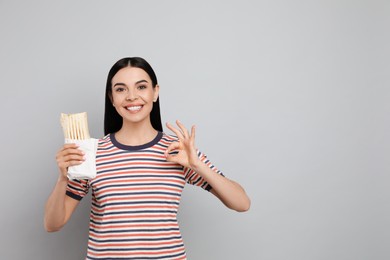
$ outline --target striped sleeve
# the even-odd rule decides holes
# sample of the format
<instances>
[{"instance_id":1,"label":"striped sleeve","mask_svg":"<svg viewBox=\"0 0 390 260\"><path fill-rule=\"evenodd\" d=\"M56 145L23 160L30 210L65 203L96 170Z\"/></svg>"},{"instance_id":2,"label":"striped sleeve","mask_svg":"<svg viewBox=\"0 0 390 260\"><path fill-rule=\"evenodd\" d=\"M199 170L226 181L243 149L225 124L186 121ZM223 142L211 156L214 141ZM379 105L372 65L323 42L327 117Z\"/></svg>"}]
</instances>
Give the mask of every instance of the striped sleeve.
<instances>
[{"instance_id":1,"label":"striped sleeve","mask_svg":"<svg viewBox=\"0 0 390 260\"><path fill-rule=\"evenodd\" d=\"M198 186L208 191L212 189L211 185L208 184L205 179L198 174L198 173L191 169L187 167L184 168L186 182L192 185ZM197 151L199 159L205 164L216 173L221 175L224 176L222 172L215 167L209 160L206 155L199 151L199 150Z\"/></svg>"},{"instance_id":2,"label":"striped sleeve","mask_svg":"<svg viewBox=\"0 0 390 260\"><path fill-rule=\"evenodd\" d=\"M70 180L68 181L68 185L66 191L66 195L67 195L72 198L78 200L80 200L88 193L89 189L89 181L87 180L79 180L73 179L75 180Z\"/></svg>"}]
</instances>

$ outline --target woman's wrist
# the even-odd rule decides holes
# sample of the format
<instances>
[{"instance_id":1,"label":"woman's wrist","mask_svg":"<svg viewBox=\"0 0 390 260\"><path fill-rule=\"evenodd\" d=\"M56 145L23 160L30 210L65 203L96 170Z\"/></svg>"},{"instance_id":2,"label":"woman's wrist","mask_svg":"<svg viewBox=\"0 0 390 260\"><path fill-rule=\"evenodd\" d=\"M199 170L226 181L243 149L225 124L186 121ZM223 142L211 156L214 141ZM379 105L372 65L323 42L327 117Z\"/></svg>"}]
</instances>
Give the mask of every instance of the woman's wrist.
<instances>
[{"instance_id":1,"label":"woman's wrist","mask_svg":"<svg viewBox=\"0 0 390 260\"><path fill-rule=\"evenodd\" d=\"M199 158L197 159L193 162L190 163L190 168L195 171L198 172L204 164Z\"/></svg>"},{"instance_id":2,"label":"woman's wrist","mask_svg":"<svg viewBox=\"0 0 390 260\"><path fill-rule=\"evenodd\" d=\"M58 177L57 182L58 183L66 183L67 185L68 179L67 175L65 175L61 172Z\"/></svg>"}]
</instances>

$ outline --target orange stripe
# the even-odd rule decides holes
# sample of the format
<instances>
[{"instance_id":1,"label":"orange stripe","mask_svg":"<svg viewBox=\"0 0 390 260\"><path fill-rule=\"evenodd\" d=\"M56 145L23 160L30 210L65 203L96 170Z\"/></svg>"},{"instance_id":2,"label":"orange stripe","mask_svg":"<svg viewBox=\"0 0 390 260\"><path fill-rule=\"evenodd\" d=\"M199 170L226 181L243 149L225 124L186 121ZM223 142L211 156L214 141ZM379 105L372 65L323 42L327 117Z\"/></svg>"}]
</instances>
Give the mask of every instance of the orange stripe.
<instances>
[{"instance_id":1,"label":"orange stripe","mask_svg":"<svg viewBox=\"0 0 390 260\"><path fill-rule=\"evenodd\" d=\"M129 156L128 154L120 155L114 155L110 156L105 153L106 152L102 152L99 154L104 155L104 157L98 158L96 160L97 163L108 161L110 161L114 159L125 159L129 158ZM148 158L153 157L151 158L165 159L165 157L163 154L159 155L146 153L141 153L143 154L131 154L132 158L138 158L141 160L145 158L145 157Z\"/></svg>"},{"instance_id":2,"label":"orange stripe","mask_svg":"<svg viewBox=\"0 0 390 260\"><path fill-rule=\"evenodd\" d=\"M136 199L139 200L143 199L148 200L153 200L157 199L173 201L179 202L180 201L180 197L176 196L175 195L173 199L172 196L136 196L132 195L131 197L125 197L113 199L114 198L102 200L99 200L99 204L101 205L106 203L108 202L127 201Z\"/></svg>"},{"instance_id":3,"label":"orange stripe","mask_svg":"<svg viewBox=\"0 0 390 260\"><path fill-rule=\"evenodd\" d=\"M119 149L115 148L114 149L106 150L99 150L98 149L97 154L105 156L103 157L96 158L99 160L103 160L107 157L116 157L114 158L128 157L129 155L133 158L137 157L141 157L143 155L147 155L151 157L158 158L165 158L165 156L163 152L159 153L154 152L156 151L150 152L145 151L139 152L134 152L130 154L125 152L126 153L120 153L118 154Z\"/></svg>"},{"instance_id":4,"label":"orange stripe","mask_svg":"<svg viewBox=\"0 0 390 260\"><path fill-rule=\"evenodd\" d=\"M170 231L172 232L159 232L158 234L152 233L142 233L140 232L135 234L131 233L121 234L108 234L104 235L91 232L90 231L89 236L98 239L116 238L127 237L152 237L169 236L174 235L176 236L181 235L179 231L174 231L176 232Z\"/></svg>"},{"instance_id":5,"label":"orange stripe","mask_svg":"<svg viewBox=\"0 0 390 260\"><path fill-rule=\"evenodd\" d=\"M165 241L167 242L160 241L140 242L134 242L114 243L106 242L96 243L91 241L89 244L90 246L99 247L100 245L104 245L112 247L129 247L138 246L136 247L143 246L152 246L150 245L157 246L176 245L183 242L182 241L181 239L174 239L176 240Z\"/></svg>"},{"instance_id":6,"label":"orange stripe","mask_svg":"<svg viewBox=\"0 0 390 260\"><path fill-rule=\"evenodd\" d=\"M134 183L138 181L140 181L145 182L146 178L131 178L133 179L128 179L122 180L124 179L114 180L99 181L99 186L103 186L103 185L108 183L111 184L122 183L120 184ZM184 179L183 181L175 179L174 180L173 178L169 180L169 183L175 183L183 185L185 183ZM167 179L159 178L154 178L151 180L153 183L160 182L167 182ZM98 176L101 177L103 176ZM151 179L150 177L149 179Z\"/></svg>"},{"instance_id":7,"label":"orange stripe","mask_svg":"<svg viewBox=\"0 0 390 260\"><path fill-rule=\"evenodd\" d=\"M145 191L143 190L148 191L152 190L155 191L161 191L159 190L166 191L181 192L181 189L166 187L162 186L146 187L142 187L136 188L132 186L128 187L120 188L115 188L103 189L96 194L99 196L101 192L102 193L116 192L127 191L141 191L139 190Z\"/></svg>"},{"instance_id":8,"label":"orange stripe","mask_svg":"<svg viewBox=\"0 0 390 260\"><path fill-rule=\"evenodd\" d=\"M98 166L99 170L102 170L110 168L119 168L125 166L130 166L134 165L139 166L141 163L143 167L146 166L155 166L166 167L170 167L177 166L177 164L169 163L160 163L154 162L156 163L150 162L134 162L116 163L114 162L110 164L105 166L102 165Z\"/></svg>"},{"instance_id":9,"label":"orange stripe","mask_svg":"<svg viewBox=\"0 0 390 260\"><path fill-rule=\"evenodd\" d=\"M156 174L156 178L157 177L162 174L167 174L167 169L155 170L157 169L149 169L145 170L141 169L131 170L120 170L114 169L112 169L117 171L108 173L100 174L99 173L100 168L97 168L98 176L98 178L101 178L113 176L117 176L120 174L140 174L144 173L151 174ZM169 174L176 174L180 176L182 176L184 175L182 170L169 170ZM146 179L149 178L154 178L152 177L142 177Z\"/></svg>"},{"instance_id":10,"label":"orange stripe","mask_svg":"<svg viewBox=\"0 0 390 260\"><path fill-rule=\"evenodd\" d=\"M177 223L168 224L166 223L149 224L141 223L130 224L106 225L102 226L91 223L90 226L90 227L101 230L108 229L128 228L134 227L143 228L164 227L168 227L177 228L179 227Z\"/></svg>"},{"instance_id":11,"label":"orange stripe","mask_svg":"<svg viewBox=\"0 0 390 260\"><path fill-rule=\"evenodd\" d=\"M156 210L163 209L176 209L179 207L167 207L164 203L164 206L157 205L153 205L129 206L117 206L105 207L104 209L100 209L94 208L94 212L99 213L105 212L106 211L123 210L130 209L128 210L135 209L158 209Z\"/></svg>"},{"instance_id":12,"label":"orange stripe","mask_svg":"<svg viewBox=\"0 0 390 260\"><path fill-rule=\"evenodd\" d=\"M102 217L96 216L91 215L91 219L98 221L106 220L106 221L110 220L121 219L133 219L131 220L138 219L146 219L144 218L151 219L162 219L171 218L176 219L176 214L157 214L159 215L151 214L142 214L144 215L128 216L106 216Z\"/></svg>"}]
</instances>

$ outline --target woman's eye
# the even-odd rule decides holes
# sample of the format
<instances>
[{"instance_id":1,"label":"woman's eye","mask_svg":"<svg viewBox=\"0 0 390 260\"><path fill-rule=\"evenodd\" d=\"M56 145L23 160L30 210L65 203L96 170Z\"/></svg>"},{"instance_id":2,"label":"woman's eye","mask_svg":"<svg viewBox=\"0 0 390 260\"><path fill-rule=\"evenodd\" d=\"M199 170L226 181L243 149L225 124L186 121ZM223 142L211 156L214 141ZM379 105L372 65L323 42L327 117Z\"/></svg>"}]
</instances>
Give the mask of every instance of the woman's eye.
<instances>
[{"instance_id":1,"label":"woman's eye","mask_svg":"<svg viewBox=\"0 0 390 260\"><path fill-rule=\"evenodd\" d=\"M141 89L146 89L148 87L144 85L140 85L139 87L138 85L138 89L143 90Z\"/></svg>"},{"instance_id":2,"label":"woman's eye","mask_svg":"<svg viewBox=\"0 0 390 260\"><path fill-rule=\"evenodd\" d=\"M125 88L120 87L116 87L118 88L115 88L115 92L121 92L125 91Z\"/></svg>"}]
</instances>

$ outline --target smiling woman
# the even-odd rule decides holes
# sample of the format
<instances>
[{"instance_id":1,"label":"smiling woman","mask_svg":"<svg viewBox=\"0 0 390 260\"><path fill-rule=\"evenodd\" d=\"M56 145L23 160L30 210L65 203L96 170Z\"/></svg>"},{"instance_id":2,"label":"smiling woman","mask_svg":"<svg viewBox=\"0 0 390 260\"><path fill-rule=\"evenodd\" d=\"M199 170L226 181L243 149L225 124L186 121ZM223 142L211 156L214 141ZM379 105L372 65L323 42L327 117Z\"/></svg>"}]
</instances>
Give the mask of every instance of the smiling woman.
<instances>
[{"instance_id":1,"label":"smiling woman","mask_svg":"<svg viewBox=\"0 0 390 260\"><path fill-rule=\"evenodd\" d=\"M104 133L106 134L116 132L122 127L122 118L117 111L113 105L113 86L115 86L112 81L115 76L119 72L123 69L130 68L137 68L141 70L146 74L146 78L140 80L145 80L149 79L150 85L154 88L159 88L156 75L153 69L148 62L141 58L137 57L131 58L124 58L118 61L113 65L108 74L106 85L105 109L104 124ZM150 120L153 128L159 131L163 131L161 120L160 112L159 99L157 95L157 98L153 104L153 107L150 113ZM116 82L118 83L126 84L123 82Z\"/></svg>"},{"instance_id":2,"label":"smiling woman","mask_svg":"<svg viewBox=\"0 0 390 260\"><path fill-rule=\"evenodd\" d=\"M47 231L56 231L66 224L82 198L92 189L92 201L88 247L86 259L186 259L186 254L177 219L177 215L182 191L186 183L201 187L217 197L228 207L237 211L247 211L250 206L250 201L243 188L237 183L225 177L207 158L204 154L195 148L195 126L189 131L177 120L177 128L168 123L167 126L176 136L166 134L162 130L159 107L159 86L153 70L149 64L141 58L125 58L118 61L111 69L107 78L105 117L104 124L105 136L99 140L96 158L96 177L91 179L67 180L67 170L69 166L81 164L84 160L84 155L75 144L65 144L56 155L60 174L55 187L46 204L44 225Z\"/></svg>"},{"instance_id":3,"label":"smiling woman","mask_svg":"<svg viewBox=\"0 0 390 260\"><path fill-rule=\"evenodd\" d=\"M145 71L139 68L133 67L125 67L116 73L112 80L111 101L117 112L122 117L122 127L116 134L116 136L119 141L128 142L129 135L126 132L130 129L138 128L149 129L149 131L144 133L144 138L149 139L153 139L155 135L155 129L151 127L150 114L153 108L153 103L157 100L159 92L159 85L152 85L151 79ZM143 143L148 140L140 140L135 137L133 141L139 141Z\"/></svg>"}]
</instances>

